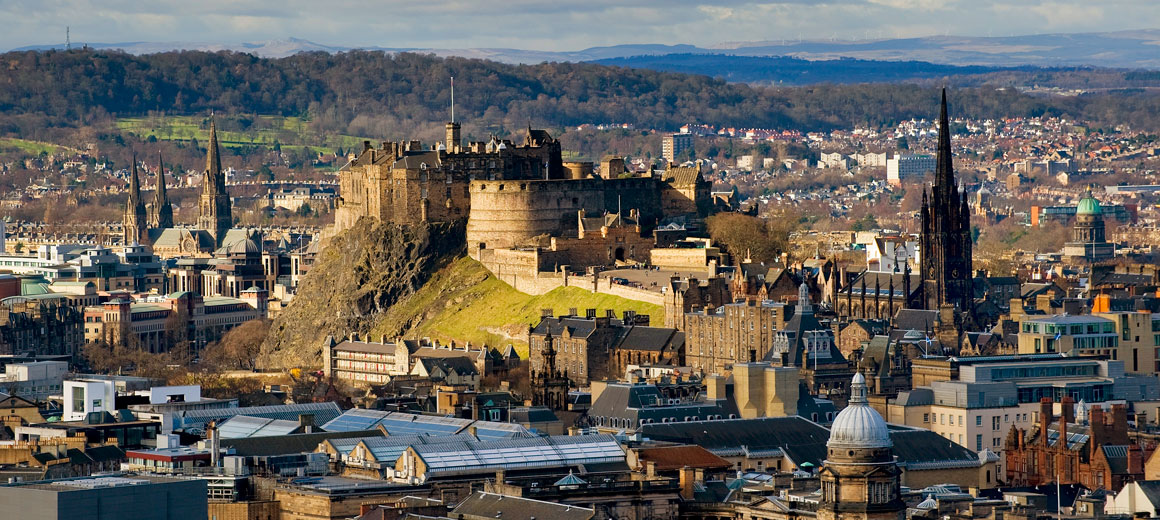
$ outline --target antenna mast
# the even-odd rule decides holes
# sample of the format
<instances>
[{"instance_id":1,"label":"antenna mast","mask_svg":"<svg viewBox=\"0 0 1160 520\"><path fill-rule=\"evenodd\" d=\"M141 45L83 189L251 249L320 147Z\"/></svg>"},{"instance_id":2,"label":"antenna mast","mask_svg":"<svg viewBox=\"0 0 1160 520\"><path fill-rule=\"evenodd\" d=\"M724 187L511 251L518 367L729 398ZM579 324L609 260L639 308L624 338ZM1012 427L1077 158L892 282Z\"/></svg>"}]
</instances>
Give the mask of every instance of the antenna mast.
<instances>
[{"instance_id":1,"label":"antenna mast","mask_svg":"<svg viewBox=\"0 0 1160 520\"><path fill-rule=\"evenodd\" d=\"M71 48L70 27L66 25L66 50L71 50Z\"/></svg>"},{"instance_id":2,"label":"antenna mast","mask_svg":"<svg viewBox=\"0 0 1160 520\"><path fill-rule=\"evenodd\" d=\"M451 122L455 123L455 107L454 86L454 78L455 77L451 76Z\"/></svg>"}]
</instances>

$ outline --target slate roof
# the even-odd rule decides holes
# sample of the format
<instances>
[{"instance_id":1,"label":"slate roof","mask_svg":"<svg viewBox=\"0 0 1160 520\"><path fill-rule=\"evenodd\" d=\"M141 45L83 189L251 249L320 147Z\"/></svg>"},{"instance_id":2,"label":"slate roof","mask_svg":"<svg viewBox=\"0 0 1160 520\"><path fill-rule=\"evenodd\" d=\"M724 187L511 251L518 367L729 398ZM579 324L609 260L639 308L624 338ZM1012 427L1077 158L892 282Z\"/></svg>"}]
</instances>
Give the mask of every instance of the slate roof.
<instances>
[{"instance_id":1,"label":"slate roof","mask_svg":"<svg viewBox=\"0 0 1160 520\"><path fill-rule=\"evenodd\" d=\"M426 151L417 153L413 152L409 152L392 164L392 169L411 169L418 170L424 162L431 169L437 168L441 165L440 158L440 154L436 151Z\"/></svg>"},{"instance_id":2,"label":"slate roof","mask_svg":"<svg viewBox=\"0 0 1160 520\"><path fill-rule=\"evenodd\" d=\"M386 354L390 355L395 353L396 345L391 343L386 344L360 341L343 340L335 345L334 349L351 352L357 352Z\"/></svg>"},{"instance_id":3,"label":"slate roof","mask_svg":"<svg viewBox=\"0 0 1160 520\"><path fill-rule=\"evenodd\" d=\"M651 440L695 444L723 457L746 452L780 450L798 465L808 462L820 467L826 455L825 444L829 437L829 432L826 428L798 416L743 419L645 424L640 429L642 436Z\"/></svg>"},{"instance_id":4,"label":"slate roof","mask_svg":"<svg viewBox=\"0 0 1160 520\"><path fill-rule=\"evenodd\" d=\"M1107 460L1109 467L1113 474L1120 475L1128 474L1128 445L1103 445L1101 447Z\"/></svg>"},{"instance_id":5,"label":"slate roof","mask_svg":"<svg viewBox=\"0 0 1160 520\"><path fill-rule=\"evenodd\" d=\"M587 414L592 417L615 417L629 420L634 424L640 424L647 421L660 422L665 419L683 421L688 417L706 418L711 415L720 415L724 417L738 414L735 403L729 399L692 401L671 405L667 405L667 400L656 385L650 384L614 383L608 385L592 405Z\"/></svg>"},{"instance_id":6,"label":"slate roof","mask_svg":"<svg viewBox=\"0 0 1160 520\"><path fill-rule=\"evenodd\" d=\"M453 509L449 516L472 520L485 518L490 519L501 518L505 520L551 519L556 520L591 520L595 515L594 510L580 507L511 496L507 496L483 492L475 492Z\"/></svg>"},{"instance_id":7,"label":"slate roof","mask_svg":"<svg viewBox=\"0 0 1160 520\"><path fill-rule=\"evenodd\" d=\"M296 434L267 437L251 437L231 439L220 439L221 448L233 450L233 454L240 456L268 456L314 452L322 442L334 439L357 438L365 438L369 436L383 436L383 432L375 431L355 431L351 432L321 432Z\"/></svg>"},{"instance_id":8,"label":"slate roof","mask_svg":"<svg viewBox=\"0 0 1160 520\"><path fill-rule=\"evenodd\" d=\"M897 426L892 425L890 433L894 445L893 450L899 464L915 469L945 467L975 467L979 465L979 456L976 452L947 439L930 430Z\"/></svg>"},{"instance_id":9,"label":"slate roof","mask_svg":"<svg viewBox=\"0 0 1160 520\"><path fill-rule=\"evenodd\" d=\"M685 342L685 333L669 328L642 326L634 326L628 328L626 333L621 337L615 348L629 350L662 352L667 350L674 351L681 349Z\"/></svg>"}]
</instances>

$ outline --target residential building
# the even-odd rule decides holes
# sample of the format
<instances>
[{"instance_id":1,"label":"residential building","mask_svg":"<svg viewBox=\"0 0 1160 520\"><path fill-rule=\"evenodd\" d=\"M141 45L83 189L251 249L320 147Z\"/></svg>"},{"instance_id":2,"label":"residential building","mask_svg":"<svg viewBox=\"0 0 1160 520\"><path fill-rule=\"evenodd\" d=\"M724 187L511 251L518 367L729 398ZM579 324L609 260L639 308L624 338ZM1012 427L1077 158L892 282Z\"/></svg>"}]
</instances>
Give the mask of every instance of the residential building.
<instances>
[{"instance_id":1,"label":"residential building","mask_svg":"<svg viewBox=\"0 0 1160 520\"><path fill-rule=\"evenodd\" d=\"M933 172L936 167L935 157L925 154L905 154L895 155L886 159L885 163L887 171L887 183L897 186L901 186L905 182L913 181Z\"/></svg>"},{"instance_id":2,"label":"residential building","mask_svg":"<svg viewBox=\"0 0 1160 520\"><path fill-rule=\"evenodd\" d=\"M661 155L663 159L669 163L680 163L688 156L694 155L694 143L692 134L670 134L662 137L662 146Z\"/></svg>"}]
</instances>

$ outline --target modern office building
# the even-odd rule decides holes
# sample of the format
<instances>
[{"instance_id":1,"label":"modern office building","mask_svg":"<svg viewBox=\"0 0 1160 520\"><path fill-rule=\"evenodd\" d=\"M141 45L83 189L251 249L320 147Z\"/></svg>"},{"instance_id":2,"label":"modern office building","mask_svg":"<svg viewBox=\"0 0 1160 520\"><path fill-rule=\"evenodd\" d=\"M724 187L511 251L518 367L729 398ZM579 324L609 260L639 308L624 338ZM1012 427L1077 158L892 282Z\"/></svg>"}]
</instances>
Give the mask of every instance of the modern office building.
<instances>
[{"instance_id":1,"label":"modern office building","mask_svg":"<svg viewBox=\"0 0 1160 520\"><path fill-rule=\"evenodd\" d=\"M69 479L38 481L0 485L0 509L4 516L24 520L72 520L81 519L104 520L205 520L208 516L207 483L203 480L184 480L147 476L100 476Z\"/></svg>"}]
</instances>

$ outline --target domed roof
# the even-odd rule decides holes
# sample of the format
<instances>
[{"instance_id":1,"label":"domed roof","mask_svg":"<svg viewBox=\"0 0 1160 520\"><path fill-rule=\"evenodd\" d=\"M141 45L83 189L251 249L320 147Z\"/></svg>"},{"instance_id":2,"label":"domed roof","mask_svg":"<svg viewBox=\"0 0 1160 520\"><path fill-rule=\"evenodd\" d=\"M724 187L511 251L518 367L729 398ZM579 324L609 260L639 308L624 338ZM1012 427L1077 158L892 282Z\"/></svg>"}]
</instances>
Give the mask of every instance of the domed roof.
<instances>
[{"instance_id":1,"label":"domed roof","mask_svg":"<svg viewBox=\"0 0 1160 520\"><path fill-rule=\"evenodd\" d=\"M260 254L262 251L260 246L251 238L246 238L248 239L236 242L230 246L230 253L239 254L248 254L255 253Z\"/></svg>"},{"instance_id":2,"label":"domed roof","mask_svg":"<svg viewBox=\"0 0 1160 520\"><path fill-rule=\"evenodd\" d=\"M1076 213L1078 215L1091 215L1095 216L1102 215L1102 208L1098 200L1093 197L1090 191L1078 202Z\"/></svg>"},{"instance_id":3,"label":"domed roof","mask_svg":"<svg viewBox=\"0 0 1160 520\"><path fill-rule=\"evenodd\" d=\"M839 413L832 423L827 447L834 448L892 448L892 441L885 421L879 413L869 406L867 399L867 389L864 376L860 372L855 374L851 384L851 395L848 406Z\"/></svg>"}]
</instances>

